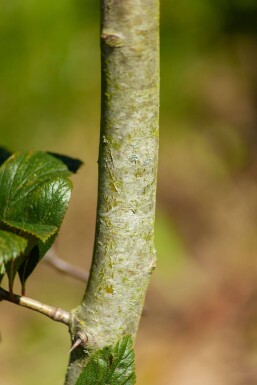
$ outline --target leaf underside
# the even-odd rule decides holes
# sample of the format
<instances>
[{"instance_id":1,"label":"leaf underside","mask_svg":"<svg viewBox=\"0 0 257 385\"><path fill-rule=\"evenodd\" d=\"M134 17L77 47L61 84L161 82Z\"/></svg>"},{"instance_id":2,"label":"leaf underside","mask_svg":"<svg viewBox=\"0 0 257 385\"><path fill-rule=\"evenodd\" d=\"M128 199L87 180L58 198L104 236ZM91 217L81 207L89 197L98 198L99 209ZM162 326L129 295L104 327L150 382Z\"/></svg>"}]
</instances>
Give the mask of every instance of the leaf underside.
<instances>
[{"instance_id":1,"label":"leaf underside","mask_svg":"<svg viewBox=\"0 0 257 385\"><path fill-rule=\"evenodd\" d=\"M72 186L71 182L68 178L72 173L64 161L57 157L44 152L36 152L16 153L12 155L8 152L0 148L0 160L5 159L2 164L0 162L0 231L16 236L26 242L26 247L21 249L21 244L14 242L13 238L8 239L4 249L4 241L0 239L0 256L4 254L9 247L9 256L12 250L12 256L7 262L6 257L0 257L0 280L6 270L10 282L10 274L13 280L18 271L23 288L26 280L41 259L53 243L57 235L67 209L70 198ZM10 270L10 261L15 261L11 266Z\"/></svg>"},{"instance_id":2,"label":"leaf underside","mask_svg":"<svg viewBox=\"0 0 257 385\"><path fill-rule=\"evenodd\" d=\"M115 346L111 347L106 347L95 352L90 359L82 371L75 385L134 385L136 381L135 370L135 359L132 340L130 336L124 336L121 340L117 342Z\"/></svg>"}]
</instances>

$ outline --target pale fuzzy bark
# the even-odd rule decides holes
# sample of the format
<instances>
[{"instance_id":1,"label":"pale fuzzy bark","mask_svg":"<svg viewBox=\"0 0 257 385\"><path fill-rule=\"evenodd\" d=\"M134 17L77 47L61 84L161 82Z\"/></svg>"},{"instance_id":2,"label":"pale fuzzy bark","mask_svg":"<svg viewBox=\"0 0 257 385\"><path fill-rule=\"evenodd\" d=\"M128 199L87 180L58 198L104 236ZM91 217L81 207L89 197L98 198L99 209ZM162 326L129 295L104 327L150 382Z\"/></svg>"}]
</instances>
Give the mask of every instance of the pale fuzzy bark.
<instances>
[{"instance_id":1,"label":"pale fuzzy bark","mask_svg":"<svg viewBox=\"0 0 257 385\"><path fill-rule=\"evenodd\" d=\"M88 335L88 354L97 349L114 343L126 333L135 338L150 277L155 265L154 230L156 181L158 150L159 80L159 0L102 0L101 50L102 54L102 108L99 159L99 179L96 236L94 253L89 283L81 306L73 312L73 321L71 325L71 333L74 337L77 331L86 331ZM65 385L73 385L87 357L82 349L77 348L72 355Z\"/></svg>"}]
</instances>

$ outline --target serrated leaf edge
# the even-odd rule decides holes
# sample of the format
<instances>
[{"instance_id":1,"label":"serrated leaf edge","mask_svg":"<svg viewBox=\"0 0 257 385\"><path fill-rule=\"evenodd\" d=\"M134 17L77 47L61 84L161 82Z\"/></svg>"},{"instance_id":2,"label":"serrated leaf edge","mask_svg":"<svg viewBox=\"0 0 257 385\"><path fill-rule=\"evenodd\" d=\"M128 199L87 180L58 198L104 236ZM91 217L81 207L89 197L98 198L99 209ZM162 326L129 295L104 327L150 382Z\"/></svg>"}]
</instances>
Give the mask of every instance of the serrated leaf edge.
<instances>
[{"instance_id":1,"label":"serrated leaf edge","mask_svg":"<svg viewBox=\"0 0 257 385\"><path fill-rule=\"evenodd\" d=\"M14 229L19 230L25 233L33 236L38 239L44 243L53 235L57 232L58 232L58 227L50 225L47 225L47 226L55 228L47 237L41 237L33 232L16 225L14 225L12 221L4 220L5 219L0 219L0 222L2 222L6 225ZM25 224L32 225L38 225L40 224L27 223ZM20 223L22 223L21 221ZM42 226L44 226L43 224Z\"/></svg>"}]
</instances>

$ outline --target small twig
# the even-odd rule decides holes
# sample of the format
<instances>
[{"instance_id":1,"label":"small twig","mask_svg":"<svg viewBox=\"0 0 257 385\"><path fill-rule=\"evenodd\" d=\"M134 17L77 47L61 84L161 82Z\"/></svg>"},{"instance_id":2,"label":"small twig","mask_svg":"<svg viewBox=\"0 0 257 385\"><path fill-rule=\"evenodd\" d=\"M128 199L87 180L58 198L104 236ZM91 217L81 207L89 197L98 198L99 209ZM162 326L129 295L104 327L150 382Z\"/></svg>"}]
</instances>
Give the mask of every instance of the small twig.
<instances>
[{"instance_id":1,"label":"small twig","mask_svg":"<svg viewBox=\"0 0 257 385\"><path fill-rule=\"evenodd\" d=\"M88 280L89 274L89 273L73 266L73 265L57 257L57 256L51 251L46 254L43 260L45 262L49 265L56 269L59 272L64 274L69 275L81 281L85 282Z\"/></svg>"},{"instance_id":2,"label":"small twig","mask_svg":"<svg viewBox=\"0 0 257 385\"><path fill-rule=\"evenodd\" d=\"M0 288L0 301L4 300L15 304L29 309L40 313L48 317L57 322L60 322L64 324L69 325L70 313L62 309L53 307L42 303L31 298L10 293L2 288Z\"/></svg>"}]
</instances>

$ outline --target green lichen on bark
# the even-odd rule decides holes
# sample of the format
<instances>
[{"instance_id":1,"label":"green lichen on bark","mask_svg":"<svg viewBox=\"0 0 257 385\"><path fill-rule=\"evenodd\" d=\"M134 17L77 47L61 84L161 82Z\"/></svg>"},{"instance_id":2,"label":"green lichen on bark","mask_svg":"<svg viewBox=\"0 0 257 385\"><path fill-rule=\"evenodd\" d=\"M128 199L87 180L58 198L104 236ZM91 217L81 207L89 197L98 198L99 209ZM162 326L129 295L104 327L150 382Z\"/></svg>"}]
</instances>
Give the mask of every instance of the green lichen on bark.
<instances>
[{"instance_id":1,"label":"green lichen on bark","mask_svg":"<svg viewBox=\"0 0 257 385\"><path fill-rule=\"evenodd\" d=\"M71 328L73 338L79 330L85 329L89 338L87 347L76 351L72 354L65 385L74 385L83 365L93 352L106 346L112 345L124 335L130 335L135 338L150 277L155 265L154 230L156 186L158 151L159 101L159 0L102 0L101 41L102 67L102 100L100 146L99 151L99 177L96 233L94 253L89 282L82 303L73 313Z\"/></svg>"}]
</instances>

